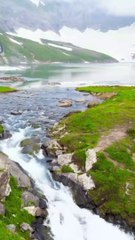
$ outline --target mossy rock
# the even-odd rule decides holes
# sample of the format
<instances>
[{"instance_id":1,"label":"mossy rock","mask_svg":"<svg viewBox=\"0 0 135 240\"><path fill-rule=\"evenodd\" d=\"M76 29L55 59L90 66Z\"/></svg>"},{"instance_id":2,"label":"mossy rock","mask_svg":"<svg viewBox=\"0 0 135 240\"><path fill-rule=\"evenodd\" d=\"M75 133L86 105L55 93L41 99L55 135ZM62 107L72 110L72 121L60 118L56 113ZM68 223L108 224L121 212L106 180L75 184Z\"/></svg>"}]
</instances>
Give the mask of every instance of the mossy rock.
<instances>
[{"instance_id":1,"label":"mossy rock","mask_svg":"<svg viewBox=\"0 0 135 240\"><path fill-rule=\"evenodd\" d=\"M28 139L24 139L20 144L20 145L22 148L22 153L31 155L35 155L34 154L39 152L40 148L40 140L37 138L30 138Z\"/></svg>"},{"instance_id":2,"label":"mossy rock","mask_svg":"<svg viewBox=\"0 0 135 240\"><path fill-rule=\"evenodd\" d=\"M0 124L0 135L4 134L4 129L3 125Z\"/></svg>"}]
</instances>

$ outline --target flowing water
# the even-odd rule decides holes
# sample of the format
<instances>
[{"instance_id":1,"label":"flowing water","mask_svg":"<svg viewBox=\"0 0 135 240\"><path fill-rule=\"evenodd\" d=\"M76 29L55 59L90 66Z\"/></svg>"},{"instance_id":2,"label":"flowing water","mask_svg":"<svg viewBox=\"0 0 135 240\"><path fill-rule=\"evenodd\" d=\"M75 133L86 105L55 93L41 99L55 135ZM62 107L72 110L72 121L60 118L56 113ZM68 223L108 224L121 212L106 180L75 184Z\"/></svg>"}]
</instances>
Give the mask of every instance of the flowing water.
<instances>
[{"instance_id":1,"label":"flowing water","mask_svg":"<svg viewBox=\"0 0 135 240\"><path fill-rule=\"evenodd\" d=\"M94 76L99 81L99 76L103 80L110 71L116 69L117 74L117 80L114 77L114 85L120 76L119 84L121 84L122 76L124 80L124 72L121 65L96 65L71 66L50 66L49 74L45 72L46 66L43 68L37 67L31 68L14 72L1 72L1 75L16 74L25 77L25 82L21 83L15 83L21 90L20 92L4 95L0 95L0 115L7 129L12 133L12 137L6 140L0 142L0 150L7 154L11 160L18 162L28 173L35 181L36 185L45 195L48 201L48 217L44 224L51 229L52 240L97 240L101 239L108 240L130 240L135 239L130 235L125 233L115 226L106 222L96 215L85 209L80 209L74 202L70 189L57 182L54 181L48 169L48 166L44 157L41 152L32 157L21 153L20 142L24 139L35 136L38 136L43 143L47 138L47 129L51 126L67 113L76 110L84 110L88 101L92 100L92 96L86 96L82 93L78 93L72 88L69 89L71 83L73 85L86 84L92 84L91 68L95 71ZM62 108L58 107L58 101L64 98L69 98L73 100L73 106L70 108ZM131 71L129 77L131 82L125 82L125 85L134 84L134 72ZM20 110L23 114L16 116L12 115L11 112L15 112ZM127 70L135 68L130 65L126 65ZM84 98L83 102L78 100ZM89 74L89 81L86 80L88 76ZM99 73L99 68L103 68ZM39 128L34 128L36 124ZM36 75L36 79L32 77ZM106 84L106 82L102 82L102 84ZM110 84L110 79L107 83ZM83 79L81 81L77 79Z\"/></svg>"}]
</instances>

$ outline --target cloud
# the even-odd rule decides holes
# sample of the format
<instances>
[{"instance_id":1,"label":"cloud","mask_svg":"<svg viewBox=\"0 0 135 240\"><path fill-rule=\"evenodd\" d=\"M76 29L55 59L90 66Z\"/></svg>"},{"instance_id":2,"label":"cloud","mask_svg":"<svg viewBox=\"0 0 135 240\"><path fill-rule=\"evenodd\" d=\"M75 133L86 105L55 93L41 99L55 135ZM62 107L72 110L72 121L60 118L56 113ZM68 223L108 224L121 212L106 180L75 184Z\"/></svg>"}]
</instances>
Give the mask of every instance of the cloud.
<instances>
[{"instance_id":1,"label":"cloud","mask_svg":"<svg viewBox=\"0 0 135 240\"><path fill-rule=\"evenodd\" d=\"M99 7L100 7L104 9L110 14L121 16L135 16L135 0L98 0ZM91 0L90 1L91 3ZM96 3L97 5L97 2Z\"/></svg>"},{"instance_id":2,"label":"cloud","mask_svg":"<svg viewBox=\"0 0 135 240\"><path fill-rule=\"evenodd\" d=\"M71 3L78 4L84 6L84 5L90 8L97 8L102 9L106 11L110 14L120 16L135 16L135 0L46 0L49 2L59 2L63 1Z\"/></svg>"}]
</instances>

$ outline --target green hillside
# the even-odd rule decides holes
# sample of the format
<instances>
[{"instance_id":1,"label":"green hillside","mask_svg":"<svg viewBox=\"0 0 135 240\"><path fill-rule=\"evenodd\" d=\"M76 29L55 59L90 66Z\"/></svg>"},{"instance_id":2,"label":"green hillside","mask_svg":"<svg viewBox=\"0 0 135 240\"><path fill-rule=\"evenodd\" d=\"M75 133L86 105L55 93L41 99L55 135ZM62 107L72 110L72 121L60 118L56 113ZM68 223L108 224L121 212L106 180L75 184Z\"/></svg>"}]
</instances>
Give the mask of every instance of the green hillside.
<instances>
[{"instance_id":1,"label":"green hillside","mask_svg":"<svg viewBox=\"0 0 135 240\"><path fill-rule=\"evenodd\" d=\"M44 40L40 43L18 37L12 36L9 35L4 33L5 34L0 34L0 45L1 49L0 54L0 64L19 64L22 62L28 63L35 62L71 62L75 63L86 62L115 62L116 60L104 54L77 47L71 44L51 41L46 41Z\"/></svg>"}]
</instances>

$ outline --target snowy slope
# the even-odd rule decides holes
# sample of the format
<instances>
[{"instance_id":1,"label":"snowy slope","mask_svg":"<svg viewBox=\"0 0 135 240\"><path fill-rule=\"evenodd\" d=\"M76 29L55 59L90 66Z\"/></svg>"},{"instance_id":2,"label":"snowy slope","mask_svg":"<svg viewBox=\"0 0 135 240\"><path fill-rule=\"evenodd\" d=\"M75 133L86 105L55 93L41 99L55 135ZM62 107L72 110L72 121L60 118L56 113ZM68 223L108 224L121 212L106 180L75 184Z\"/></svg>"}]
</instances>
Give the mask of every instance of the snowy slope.
<instances>
[{"instance_id":1,"label":"snowy slope","mask_svg":"<svg viewBox=\"0 0 135 240\"><path fill-rule=\"evenodd\" d=\"M58 34L52 31L47 31L45 32L39 29L35 31L32 31L27 29L21 28L17 30L17 36L23 37L34 41L41 42L41 39L45 39L64 42L68 42L80 47L100 52L107 54L111 56L119 61L123 61L128 62L135 61L133 57L135 53L135 24L130 25L130 26L118 29L119 30L111 30L107 32L102 32L99 30L87 29L83 32L78 31L80 30L64 27L60 30Z\"/></svg>"}]
</instances>

